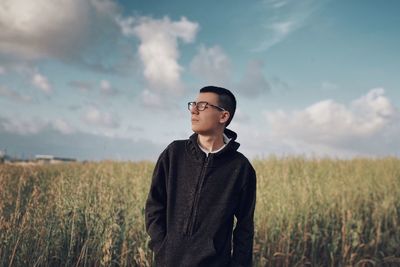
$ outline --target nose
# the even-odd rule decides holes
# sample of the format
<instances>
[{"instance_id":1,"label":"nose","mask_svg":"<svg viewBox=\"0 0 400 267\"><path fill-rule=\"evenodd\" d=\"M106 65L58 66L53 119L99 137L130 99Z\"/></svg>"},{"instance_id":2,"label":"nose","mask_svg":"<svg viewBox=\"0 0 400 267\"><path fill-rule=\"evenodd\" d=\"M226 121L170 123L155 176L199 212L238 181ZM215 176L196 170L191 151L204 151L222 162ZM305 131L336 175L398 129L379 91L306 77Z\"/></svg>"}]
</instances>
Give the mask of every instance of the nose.
<instances>
[{"instance_id":1,"label":"nose","mask_svg":"<svg viewBox=\"0 0 400 267\"><path fill-rule=\"evenodd\" d=\"M199 111L198 111L196 106L192 106L190 109L190 113L193 114L199 114Z\"/></svg>"}]
</instances>

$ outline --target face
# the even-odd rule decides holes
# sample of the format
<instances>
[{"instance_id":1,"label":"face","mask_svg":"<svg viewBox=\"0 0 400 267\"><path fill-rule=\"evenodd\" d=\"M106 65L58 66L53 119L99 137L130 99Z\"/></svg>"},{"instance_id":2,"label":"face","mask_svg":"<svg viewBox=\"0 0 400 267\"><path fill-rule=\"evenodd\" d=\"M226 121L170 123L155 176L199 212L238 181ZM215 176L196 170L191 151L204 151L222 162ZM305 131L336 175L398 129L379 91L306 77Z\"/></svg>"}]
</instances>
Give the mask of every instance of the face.
<instances>
[{"instance_id":1,"label":"face","mask_svg":"<svg viewBox=\"0 0 400 267\"><path fill-rule=\"evenodd\" d=\"M191 123L193 131L199 134L208 135L216 134L219 130L223 129L226 122L229 117L229 112L218 109L209 105L203 111L199 111L195 108L191 108ZM195 101L197 102L204 101L210 104L218 106L218 95L214 93L206 92L208 93L200 93L197 97Z\"/></svg>"}]
</instances>

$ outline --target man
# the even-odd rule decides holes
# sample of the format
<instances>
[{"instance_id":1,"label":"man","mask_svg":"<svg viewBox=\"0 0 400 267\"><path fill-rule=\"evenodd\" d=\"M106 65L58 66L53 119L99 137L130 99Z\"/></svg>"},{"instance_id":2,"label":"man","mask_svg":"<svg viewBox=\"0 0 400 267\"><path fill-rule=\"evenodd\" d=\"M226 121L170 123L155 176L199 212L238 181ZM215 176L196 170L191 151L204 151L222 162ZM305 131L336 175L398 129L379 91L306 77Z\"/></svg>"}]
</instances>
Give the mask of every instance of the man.
<instances>
[{"instance_id":1,"label":"man","mask_svg":"<svg viewBox=\"0 0 400 267\"><path fill-rule=\"evenodd\" d=\"M212 86L208 86L201 89L196 101L187 103L191 114L191 123L194 134L187 140L174 141L161 153L154 170L152 181L145 209L146 221L146 229L151 238L149 247L154 251L156 266L178 267L217 266L252 266L252 256L254 229L253 218L255 206L256 182L255 171L245 156L237 151L239 144L235 141L237 134L227 128L234 115L237 103L234 96L228 89ZM238 221L233 231L234 216Z\"/></svg>"}]
</instances>

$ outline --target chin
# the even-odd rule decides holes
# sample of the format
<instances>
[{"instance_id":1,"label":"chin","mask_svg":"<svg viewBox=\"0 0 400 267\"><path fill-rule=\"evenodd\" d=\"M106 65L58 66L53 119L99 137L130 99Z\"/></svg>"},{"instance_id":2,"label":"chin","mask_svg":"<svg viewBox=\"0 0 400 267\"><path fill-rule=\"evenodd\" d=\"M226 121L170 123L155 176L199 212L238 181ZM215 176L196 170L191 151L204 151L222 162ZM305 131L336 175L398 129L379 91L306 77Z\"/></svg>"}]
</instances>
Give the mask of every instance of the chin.
<instances>
[{"instance_id":1,"label":"chin","mask_svg":"<svg viewBox=\"0 0 400 267\"><path fill-rule=\"evenodd\" d=\"M198 127L194 126L191 127L193 132L198 133L199 133L199 131ZM201 132L201 131L200 130L200 132Z\"/></svg>"},{"instance_id":2,"label":"chin","mask_svg":"<svg viewBox=\"0 0 400 267\"><path fill-rule=\"evenodd\" d=\"M192 124L191 128L193 132L197 133L200 132L201 132L201 128L199 127L197 126L199 125L196 125Z\"/></svg>"},{"instance_id":3,"label":"chin","mask_svg":"<svg viewBox=\"0 0 400 267\"><path fill-rule=\"evenodd\" d=\"M210 135L211 133L212 132L203 129L195 128L197 127L192 127L192 131L197 134L202 135Z\"/></svg>"}]
</instances>

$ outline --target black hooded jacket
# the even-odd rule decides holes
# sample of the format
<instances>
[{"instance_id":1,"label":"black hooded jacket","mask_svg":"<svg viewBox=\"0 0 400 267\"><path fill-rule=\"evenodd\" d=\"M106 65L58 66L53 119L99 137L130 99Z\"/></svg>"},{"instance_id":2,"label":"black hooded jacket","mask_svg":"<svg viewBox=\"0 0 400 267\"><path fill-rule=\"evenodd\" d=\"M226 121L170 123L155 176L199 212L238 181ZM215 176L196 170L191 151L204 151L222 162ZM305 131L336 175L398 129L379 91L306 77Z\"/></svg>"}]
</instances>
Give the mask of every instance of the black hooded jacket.
<instances>
[{"instance_id":1,"label":"black hooded jacket","mask_svg":"<svg viewBox=\"0 0 400 267\"><path fill-rule=\"evenodd\" d=\"M197 134L193 134L188 140L173 141L161 154L154 169L152 181L145 209L146 229L151 238L149 246L155 253L156 266L180 267L215 266L251 266L253 245L254 227L253 218L255 206L256 188L256 173L247 158L237 151L239 144L235 141L236 133L226 129L225 134L232 139L222 150L216 153L211 153L207 156L199 147L197 141ZM238 219L233 232L234 216Z\"/></svg>"}]
</instances>

